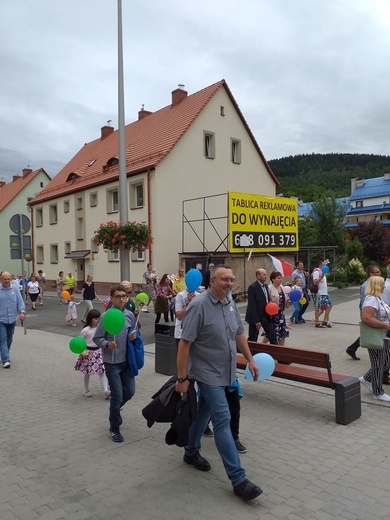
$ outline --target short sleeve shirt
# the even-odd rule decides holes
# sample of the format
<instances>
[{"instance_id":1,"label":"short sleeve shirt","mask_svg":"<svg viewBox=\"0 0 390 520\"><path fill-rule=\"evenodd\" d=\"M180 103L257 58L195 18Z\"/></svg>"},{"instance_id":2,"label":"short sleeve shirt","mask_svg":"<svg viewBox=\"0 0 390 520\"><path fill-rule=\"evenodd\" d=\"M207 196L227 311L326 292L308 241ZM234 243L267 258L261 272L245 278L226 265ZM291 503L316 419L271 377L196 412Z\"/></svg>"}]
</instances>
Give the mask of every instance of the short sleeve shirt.
<instances>
[{"instance_id":1,"label":"short sleeve shirt","mask_svg":"<svg viewBox=\"0 0 390 520\"><path fill-rule=\"evenodd\" d=\"M327 284L327 280L325 275L320 282L318 284L318 294L321 296L328 295ZM318 280L320 277L321 273L320 269L315 269L312 274L313 280Z\"/></svg>"},{"instance_id":2,"label":"short sleeve shirt","mask_svg":"<svg viewBox=\"0 0 390 520\"><path fill-rule=\"evenodd\" d=\"M188 374L190 378L214 386L229 386L234 379L236 374L236 336L243 333L244 329L240 315L235 303L226 299L223 303L217 299L209 288L208 290L194 298L187 308L182 327L182 338L191 342L189 357Z\"/></svg>"},{"instance_id":3,"label":"short sleeve shirt","mask_svg":"<svg viewBox=\"0 0 390 520\"><path fill-rule=\"evenodd\" d=\"M380 321L386 323L390 323L390 307L379 298L370 295L366 297L363 304L363 308L368 306L376 309L376 310L380 309ZM383 338L387 339L387 330L383 329Z\"/></svg>"}]
</instances>

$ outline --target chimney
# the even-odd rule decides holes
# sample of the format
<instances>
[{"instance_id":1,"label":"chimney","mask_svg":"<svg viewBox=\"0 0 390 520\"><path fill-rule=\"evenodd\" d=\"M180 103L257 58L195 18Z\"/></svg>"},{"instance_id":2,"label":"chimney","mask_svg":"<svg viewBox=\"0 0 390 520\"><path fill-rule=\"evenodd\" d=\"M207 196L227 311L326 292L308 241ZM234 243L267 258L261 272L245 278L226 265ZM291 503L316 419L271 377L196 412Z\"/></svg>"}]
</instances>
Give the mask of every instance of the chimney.
<instances>
[{"instance_id":1,"label":"chimney","mask_svg":"<svg viewBox=\"0 0 390 520\"><path fill-rule=\"evenodd\" d=\"M23 179L24 178L31 173L32 173L32 169L30 168L24 168L22 171L23 175Z\"/></svg>"},{"instance_id":2,"label":"chimney","mask_svg":"<svg viewBox=\"0 0 390 520\"><path fill-rule=\"evenodd\" d=\"M351 195L357 187L362 187L364 184L364 179L356 178L351 178Z\"/></svg>"},{"instance_id":3,"label":"chimney","mask_svg":"<svg viewBox=\"0 0 390 520\"><path fill-rule=\"evenodd\" d=\"M186 98L188 94L189 93L182 88L179 88L172 91L172 106L179 104L182 100Z\"/></svg>"},{"instance_id":4,"label":"chimney","mask_svg":"<svg viewBox=\"0 0 390 520\"><path fill-rule=\"evenodd\" d=\"M384 180L390 180L390 172L385 172L384 175Z\"/></svg>"},{"instance_id":5,"label":"chimney","mask_svg":"<svg viewBox=\"0 0 390 520\"><path fill-rule=\"evenodd\" d=\"M0 188L1 188L7 183L5 181L0 181Z\"/></svg>"},{"instance_id":6,"label":"chimney","mask_svg":"<svg viewBox=\"0 0 390 520\"><path fill-rule=\"evenodd\" d=\"M101 128L101 140L103 140L109 135L114 132L114 128L111 126L106 125L102 127Z\"/></svg>"},{"instance_id":7,"label":"chimney","mask_svg":"<svg viewBox=\"0 0 390 520\"><path fill-rule=\"evenodd\" d=\"M14 175L13 178L13 182L18 180L22 178L20 175Z\"/></svg>"},{"instance_id":8,"label":"chimney","mask_svg":"<svg viewBox=\"0 0 390 520\"><path fill-rule=\"evenodd\" d=\"M140 111L138 113L138 120L144 119L144 118L153 113L153 112L145 110L144 107L144 105L142 105L142 107Z\"/></svg>"}]
</instances>

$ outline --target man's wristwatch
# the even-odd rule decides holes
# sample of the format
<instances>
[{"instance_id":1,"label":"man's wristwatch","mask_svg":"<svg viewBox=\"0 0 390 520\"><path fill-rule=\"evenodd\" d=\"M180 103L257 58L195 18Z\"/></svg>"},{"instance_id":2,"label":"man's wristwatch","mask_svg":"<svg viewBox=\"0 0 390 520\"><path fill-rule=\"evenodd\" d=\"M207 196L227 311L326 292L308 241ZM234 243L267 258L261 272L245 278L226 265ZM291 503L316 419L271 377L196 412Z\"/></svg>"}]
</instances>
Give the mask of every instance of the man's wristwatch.
<instances>
[{"instance_id":1,"label":"man's wristwatch","mask_svg":"<svg viewBox=\"0 0 390 520\"><path fill-rule=\"evenodd\" d=\"M184 377L186 378L178 378L177 381L179 383L185 383L183 382L188 381L188 376Z\"/></svg>"}]
</instances>

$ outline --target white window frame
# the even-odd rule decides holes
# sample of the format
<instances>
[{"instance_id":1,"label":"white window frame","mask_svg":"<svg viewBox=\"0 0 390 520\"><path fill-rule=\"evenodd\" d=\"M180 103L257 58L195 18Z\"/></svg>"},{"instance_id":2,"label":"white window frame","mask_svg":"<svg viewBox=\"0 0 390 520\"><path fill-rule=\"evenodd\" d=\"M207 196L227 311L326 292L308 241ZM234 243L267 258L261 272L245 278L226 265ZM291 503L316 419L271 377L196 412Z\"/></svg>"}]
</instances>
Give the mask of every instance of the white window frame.
<instances>
[{"instance_id":1,"label":"white window frame","mask_svg":"<svg viewBox=\"0 0 390 520\"><path fill-rule=\"evenodd\" d=\"M120 262L119 251L115 251L115 252L108 251L107 256L108 263L109 262Z\"/></svg>"},{"instance_id":2,"label":"white window frame","mask_svg":"<svg viewBox=\"0 0 390 520\"><path fill-rule=\"evenodd\" d=\"M144 262L145 260L145 252L143 251L132 251L131 254L131 261L134 262Z\"/></svg>"},{"instance_id":3,"label":"white window frame","mask_svg":"<svg viewBox=\"0 0 390 520\"><path fill-rule=\"evenodd\" d=\"M83 217L78 217L76 221L76 239L79 241L84 239L84 221Z\"/></svg>"},{"instance_id":4,"label":"white window frame","mask_svg":"<svg viewBox=\"0 0 390 520\"><path fill-rule=\"evenodd\" d=\"M215 157L215 133L207 131L204 131L203 136L203 149L204 157L208 159L214 159Z\"/></svg>"},{"instance_id":5,"label":"white window frame","mask_svg":"<svg viewBox=\"0 0 390 520\"><path fill-rule=\"evenodd\" d=\"M233 164L241 164L241 140L232 138L231 141L231 160Z\"/></svg>"},{"instance_id":6,"label":"white window frame","mask_svg":"<svg viewBox=\"0 0 390 520\"><path fill-rule=\"evenodd\" d=\"M54 225L58 223L58 213L57 204L53 204L49 205L49 223L50 225Z\"/></svg>"},{"instance_id":7,"label":"white window frame","mask_svg":"<svg viewBox=\"0 0 390 520\"><path fill-rule=\"evenodd\" d=\"M70 241L66 241L64 244L64 250L65 254L67 254L71 253L71 243Z\"/></svg>"},{"instance_id":8,"label":"white window frame","mask_svg":"<svg viewBox=\"0 0 390 520\"><path fill-rule=\"evenodd\" d=\"M36 260L37 264L43 264L44 262L44 245L37 245L36 248Z\"/></svg>"},{"instance_id":9,"label":"white window frame","mask_svg":"<svg viewBox=\"0 0 390 520\"><path fill-rule=\"evenodd\" d=\"M143 180L141 181L136 183L132 183L130 186L130 208L132 209L136 209L144 207L145 203L144 183ZM142 197L140 197L140 190L142 193Z\"/></svg>"},{"instance_id":10,"label":"white window frame","mask_svg":"<svg viewBox=\"0 0 390 520\"><path fill-rule=\"evenodd\" d=\"M117 213L119 210L119 189L117 186L116 188L112 188L107 190L107 213Z\"/></svg>"},{"instance_id":11,"label":"white window frame","mask_svg":"<svg viewBox=\"0 0 390 520\"><path fill-rule=\"evenodd\" d=\"M77 197L76 200L76 209L78 210L82 210L83 208L83 198L81 197Z\"/></svg>"},{"instance_id":12,"label":"white window frame","mask_svg":"<svg viewBox=\"0 0 390 520\"><path fill-rule=\"evenodd\" d=\"M91 193L90 194L90 207L96 207L98 204L98 192L96 191Z\"/></svg>"},{"instance_id":13,"label":"white window frame","mask_svg":"<svg viewBox=\"0 0 390 520\"><path fill-rule=\"evenodd\" d=\"M36 227L42 227L43 225L43 208L37 208L36 211L36 220L35 218L36 223Z\"/></svg>"},{"instance_id":14,"label":"white window frame","mask_svg":"<svg viewBox=\"0 0 390 520\"><path fill-rule=\"evenodd\" d=\"M50 244L50 263L53 264L57 264L59 260L58 259L58 244Z\"/></svg>"},{"instance_id":15,"label":"white window frame","mask_svg":"<svg viewBox=\"0 0 390 520\"><path fill-rule=\"evenodd\" d=\"M70 209L70 203L69 199L65 200L64 201L64 213L69 213Z\"/></svg>"}]
</instances>

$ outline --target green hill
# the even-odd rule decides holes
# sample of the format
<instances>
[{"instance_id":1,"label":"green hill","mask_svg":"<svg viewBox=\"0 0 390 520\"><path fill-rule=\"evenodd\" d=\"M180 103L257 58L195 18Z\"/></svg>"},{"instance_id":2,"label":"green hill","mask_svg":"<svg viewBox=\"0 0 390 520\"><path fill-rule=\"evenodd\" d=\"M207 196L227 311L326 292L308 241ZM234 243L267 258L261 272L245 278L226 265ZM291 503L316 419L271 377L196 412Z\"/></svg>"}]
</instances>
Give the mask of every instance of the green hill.
<instances>
[{"instance_id":1,"label":"green hill","mask_svg":"<svg viewBox=\"0 0 390 520\"><path fill-rule=\"evenodd\" d=\"M323 154L314 154L314 153L285 157L268 161L281 185L277 191L287 197L296 196L306 202L317 200L324 195L331 194L336 197L350 196L350 180L355 177L362 178L370 178L382 176L386 172L390 172L390 156L367 154L343 154L339 153Z\"/></svg>"}]
</instances>

